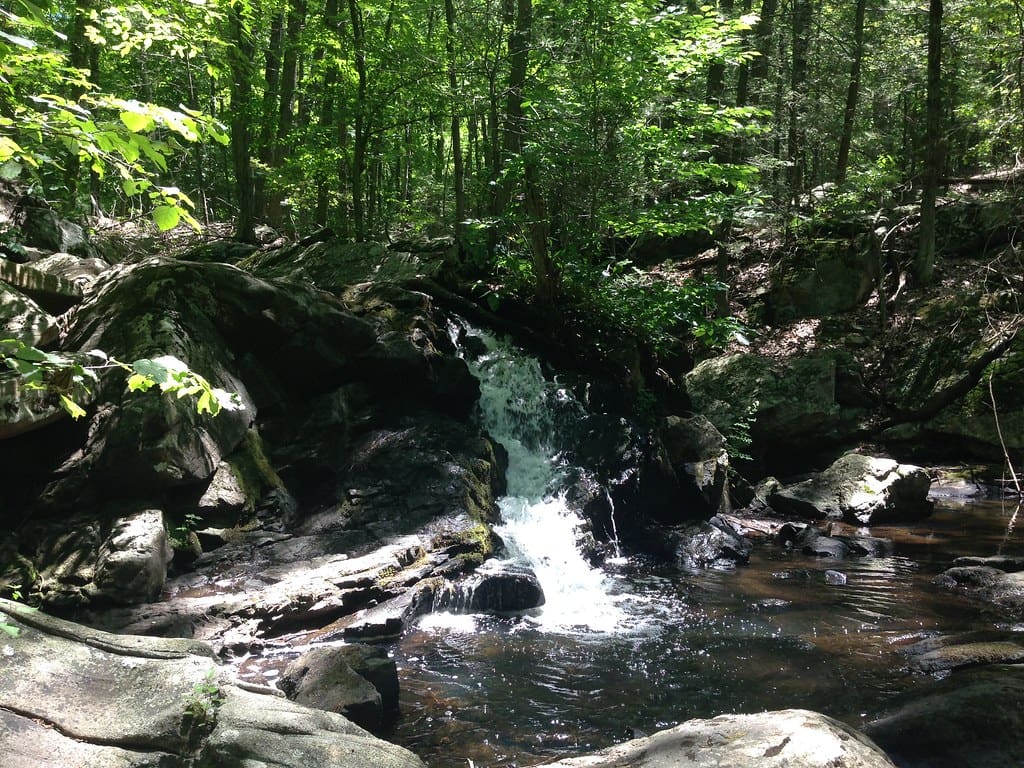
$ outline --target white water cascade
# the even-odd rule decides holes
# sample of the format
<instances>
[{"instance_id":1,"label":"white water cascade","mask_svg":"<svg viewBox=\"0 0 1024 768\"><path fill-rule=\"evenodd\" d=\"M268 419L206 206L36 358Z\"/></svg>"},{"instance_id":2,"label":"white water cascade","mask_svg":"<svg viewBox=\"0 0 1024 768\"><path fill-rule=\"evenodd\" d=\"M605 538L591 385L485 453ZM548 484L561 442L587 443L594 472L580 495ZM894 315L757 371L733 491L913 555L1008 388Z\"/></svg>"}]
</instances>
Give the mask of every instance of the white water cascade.
<instances>
[{"instance_id":1,"label":"white water cascade","mask_svg":"<svg viewBox=\"0 0 1024 768\"><path fill-rule=\"evenodd\" d=\"M473 330L472 335L480 338L487 351L467 363L481 385L480 409L482 423L493 439L502 444L508 452L507 495L498 500L502 523L494 529L504 540L510 562L533 569L544 591L547 602L533 620L543 629L557 630L584 628L599 632L609 632L620 628L625 615L611 591L612 581L600 570L590 566L577 545L584 520L565 503L564 472L555 443L558 418L580 418L584 411L569 391L546 379L537 360L483 332ZM484 568L503 566L499 563Z\"/></svg>"}]
</instances>

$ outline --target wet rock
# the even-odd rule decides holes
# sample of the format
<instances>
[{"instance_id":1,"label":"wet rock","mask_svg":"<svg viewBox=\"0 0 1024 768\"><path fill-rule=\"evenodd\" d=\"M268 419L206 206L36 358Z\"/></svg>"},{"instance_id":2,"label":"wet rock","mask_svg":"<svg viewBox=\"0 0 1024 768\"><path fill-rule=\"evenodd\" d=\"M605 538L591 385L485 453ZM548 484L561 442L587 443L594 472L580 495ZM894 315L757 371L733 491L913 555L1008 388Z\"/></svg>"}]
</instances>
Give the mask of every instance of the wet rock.
<instances>
[{"instance_id":1,"label":"wet rock","mask_svg":"<svg viewBox=\"0 0 1024 768\"><path fill-rule=\"evenodd\" d=\"M1004 641L990 641L986 642L976 642L958 643L931 648L918 653L914 647L908 648L906 652L911 656L912 667L925 674L933 674L962 668L992 664L1012 664L1024 662L1024 646L1014 642Z\"/></svg>"},{"instance_id":2,"label":"wet rock","mask_svg":"<svg viewBox=\"0 0 1024 768\"><path fill-rule=\"evenodd\" d=\"M954 560L954 567L981 566L994 568L1008 573L1020 571L1024 570L1024 557L1020 557L1001 555L985 557L968 556L959 557Z\"/></svg>"},{"instance_id":3,"label":"wet rock","mask_svg":"<svg viewBox=\"0 0 1024 768\"><path fill-rule=\"evenodd\" d=\"M865 726L865 732L890 754L899 765L908 768L1002 768L1024 764L1024 665L992 665L974 669L960 670L916 693L905 695L887 711Z\"/></svg>"},{"instance_id":4,"label":"wet rock","mask_svg":"<svg viewBox=\"0 0 1024 768\"><path fill-rule=\"evenodd\" d=\"M824 575L826 584L834 586L844 585L847 584L848 579L845 573L833 570L826 570Z\"/></svg>"},{"instance_id":5,"label":"wet rock","mask_svg":"<svg viewBox=\"0 0 1024 768\"><path fill-rule=\"evenodd\" d=\"M804 525L797 523L784 523L776 534L776 541L784 546L791 547L809 556L839 558L877 556L891 554L893 547L892 542L886 539L866 536L833 535L831 524L824 529L811 525Z\"/></svg>"},{"instance_id":6,"label":"wet rock","mask_svg":"<svg viewBox=\"0 0 1024 768\"><path fill-rule=\"evenodd\" d=\"M1002 611L1012 616L1024 616L1024 570L1009 573L989 566L974 565L956 567L949 569L934 579L935 583L980 599L989 602Z\"/></svg>"},{"instance_id":7,"label":"wet rock","mask_svg":"<svg viewBox=\"0 0 1024 768\"><path fill-rule=\"evenodd\" d=\"M742 536L724 518L716 516L707 522L698 523L670 531L668 539L673 550L676 561L681 567L689 569L699 569L711 567L729 567L748 562L752 544Z\"/></svg>"},{"instance_id":8,"label":"wet rock","mask_svg":"<svg viewBox=\"0 0 1024 768\"><path fill-rule=\"evenodd\" d=\"M627 765L633 768L715 768L720 765L734 768L890 768L894 765L881 750L866 737L832 718L805 710L785 710L751 715L724 715L708 720L690 720L678 726L589 755L550 763L551 768L614 768Z\"/></svg>"},{"instance_id":9,"label":"wet rock","mask_svg":"<svg viewBox=\"0 0 1024 768\"><path fill-rule=\"evenodd\" d=\"M31 346L46 347L56 340L59 330L56 319L31 299L5 283L0 283L0 327L5 338L12 338Z\"/></svg>"},{"instance_id":10,"label":"wet rock","mask_svg":"<svg viewBox=\"0 0 1024 768\"><path fill-rule=\"evenodd\" d=\"M382 696L373 684L353 669L343 648L324 647L313 649L292 662L287 666L278 682L278 687L292 700L304 705L342 714L360 726L372 731L380 729L385 723ZM398 684L396 670L394 684Z\"/></svg>"},{"instance_id":11,"label":"wet rock","mask_svg":"<svg viewBox=\"0 0 1024 768\"><path fill-rule=\"evenodd\" d=\"M206 646L188 641L112 635L50 617L7 601L0 601L0 609L17 632L3 639L5 662L0 668L0 749L5 767L18 768L85 768L92 766L183 768L191 765L244 766L270 763L283 768L422 768L422 763L408 751L378 740L343 717L238 688L219 673Z\"/></svg>"},{"instance_id":12,"label":"wet rock","mask_svg":"<svg viewBox=\"0 0 1024 768\"><path fill-rule=\"evenodd\" d=\"M860 525L914 519L930 514L932 504L927 498L930 480L926 471L919 467L899 464L893 460L848 453L824 471L802 482L784 487L769 497L770 506L781 513L816 519L824 518L843 519Z\"/></svg>"},{"instance_id":13,"label":"wet rock","mask_svg":"<svg viewBox=\"0 0 1024 768\"><path fill-rule=\"evenodd\" d=\"M493 566L485 565L483 569L478 571L457 584L449 585L435 595L434 610L445 610L458 613L506 613L524 611L542 606L545 602L543 590L535 574L527 569L503 565Z\"/></svg>"}]
</instances>

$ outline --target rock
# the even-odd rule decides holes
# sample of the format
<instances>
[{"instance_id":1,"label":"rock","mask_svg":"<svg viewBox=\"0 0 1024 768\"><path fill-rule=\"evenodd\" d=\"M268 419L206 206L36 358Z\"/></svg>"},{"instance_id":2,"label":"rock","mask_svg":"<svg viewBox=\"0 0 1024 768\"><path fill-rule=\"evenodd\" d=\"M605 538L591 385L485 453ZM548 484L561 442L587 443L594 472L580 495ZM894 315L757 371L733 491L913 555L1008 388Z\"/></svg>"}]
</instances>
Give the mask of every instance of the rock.
<instances>
[{"instance_id":1,"label":"rock","mask_svg":"<svg viewBox=\"0 0 1024 768\"><path fill-rule=\"evenodd\" d=\"M777 263L770 272L770 288L767 298L770 323L777 324L801 318L830 316L850 310L862 304L872 292L876 281L876 256L858 240L829 240L821 238L814 240L813 252L803 251Z\"/></svg>"},{"instance_id":2,"label":"rock","mask_svg":"<svg viewBox=\"0 0 1024 768\"><path fill-rule=\"evenodd\" d=\"M85 257L94 257L94 250L87 238L84 230L80 225L62 218L44 202L26 195L19 202L18 207L21 220L20 227L26 244L55 252L63 252Z\"/></svg>"},{"instance_id":3,"label":"rock","mask_svg":"<svg viewBox=\"0 0 1024 768\"><path fill-rule=\"evenodd\" d=\"M723 518L716 516L709 521L689 525L679 529L672 529L667 538L679 567L690 569L699 569L711 567L730 567L748 562L752 544L742 536Z\"/></svg>"},{"instance_id":4,"label":"rock","mask_svg":"<svg viewBox=\"0 0 1024 768\"><path fill-rule=\"evenodd\" d=\"M990 664L1012 664L1024 662L1024 646L1009 641L993 641L989 642L972 642L942 646L920 653L914 654L912 648L907 651L912 655L911 662L915 669L926 674L933 674L962 668Z\"/></svg>"},{"instance_id":5,"label":"rock","mask_svg":"<svg viewBox=\"0 0 1024 768\"><path fill-rule=\"evenodd\" d=\"M1005 614L1017 617L1024 615L1024 571L1007 573L999 569L988 566L975 565L950 568L935 579L935 583L967 594L991 603Z\"/></svg>"},{"instance_id":6,"label":"rock","mask_svg":"<svg viewBox=\"0 0 1024 768\"><path fill-rule=\"evenodd\" d=\"M33 262L33 267L41 272L53 275L76 285L84 292L91 287L99 276L111 268L111 265L101 259L81 257L66 253L55 253Z\"/></svg>"},{"instance_id":7,"label":"rock","mask_svg":"<svg viewBox=\"0 0 1024 768\"><path fill-rule=\"evenodd\" d=\"M339 292L344 287L371 281L378 283L406 280L411 278L436 276L445 263L433 254L415 254L391 250L377 243L349 243L333 238L304 246L300 243L279 249L256 253L239 263L259 276L301 278L332 292Z\"/></svg>"},{"instance_id":8,"label":"rock","mask_svg":"<svg viewBox=\"0 0 1024 768\"><path fill-rule=\"evenodd\" d=\"M998 555L994 556L984 557L971 556L959 557L954 560L954 567L975 566L983 566L992 568L1007 572L1015 572L1024 570L1024 557L1015 556Z\"/></svg>"},{"instance_id":9,"label":"rock","mask_svg":"<svg viewBox=\"0 0 1024 768\"><path fill-rule=\"evenodd\" d=\"M356 672L371 683L380 695L384 725L390 725L399 716L399 681L396 661L389 656L383 647L354 643L338 647L338 651L347 664Z\"/></svg>"},{"instance_id":10,"label":"rock","mask_svg":"<svg viewBox=\"0 0 1024 768\"><path fill-rule=\"evenodd\" d=\"M769 497L769 504L780 513L818 519L823 518L844 519L860 525L915 519L930 513L932 504L927 498L930 481L927 472L919 467L899 464L892 460L851 453L840 458L827 469L802 482L781 488Z\"/></svg>"},{"instance_id":11,"label":"rock","mask_svg":"<svg viewBox=\"0 0 1024 768\"><path fill-rule=\"evenodd\" d=\"M12 376L0 376L0 441L8 439L43 427L65 418L67 414L52 394L39 390L26 389L20 377Z\"/></svg>"},{"instance_id":12,"label":"rock","mask_svg":"<svg viewBox=\"0 0 1024 768\"><path fill-rule=\"evenodd\" d=\"M458 584L450 585L435 595L433 609L462 613L506 613L524 611L542 606L546 602L543 590L536 576L532 571L503 564L495 565L488 564Z\"/></svg>"},{"instance_id":13,"label":"rock","mask_svg":"<svg viewBox=\"0 0 1024 768\"><path fill-rule=\"evenodd\" d=\"M149 602L157 599L165 583L172 552L164 525L163 516L161 510L145 510L115 521L110 534L99 549L92 589L87 590L93 600L130 604Z\"/></svg>"},{"instance_id":14,"label":"rock","mask_svg":"<svg viewBox=\"0 0 1024 768\"><path fill-rule=\"evenodd\" d=\"M54 274L45 273L31 266L17 264L0 258L0 280L14 287L35 301L46 311L56 315L61 314L82 301L82 290L76 283Z\"/></svg>"},{"instance_id":15,"label":"rock","mask_svg":"<svg viewBox=\"0 0 1024 768\"><path fill-rule=\"evenodd\" d=\"M549 763L550 768L716 768L723 766L730 768L895 768L887 756L869 739L842 723L824 715L804 710L784 710L750 715L724 715L708 720L690 720L674 728L621 744L594 754Z\"/></svg>"},{"instance_id":16,"label":"rock","mask_svg":"<svg viewBox=\"0 0 1024 768\"><path fill-rule=\"evenodd\" d=\"M381 694L367 679L352 669L342 648L321 647L304 654L285 667L277 686L292 700L305 705L341 714L362 727L372 731L384 726L384 713ZM397 686L397 671L394 682Z\"/></svg>"},{"instance_id":17,"label":"rock","mask_svg":"<svg viewBox=\"0 0 1024 768\"><path fill-rule=\"evenodd\" d=\"M707 418L701 415L687 418L672 416L666 417L661 432L661 439L665 447L668 459L675 472L682 490L681 503L695 510L697 517L729 512L729 499L727 489L729 458L724 437Z\"/></svg>"},{"instance_id":18,"label":"rock","mask_svg":"<svg viewBox=\"0 0 1024 768\"><path fill-rule=\"evenodd\" d=\"M755 461L764 464L765 474L791 472L815 458L822 447L844 438L856 427L856 411L842 408L837 401L837 371L846 364L840 354L830 351L822 351L780 362L754 354L737 354L711 358L698 364L683 379L694 410L706 416L722 435L729 436L738 430L748 433L753 441L748 450Z\"/></svg>"},{"instance_id":19,"label":"rock","mask_svg":"<svg viewBox=\"0 0 1024 768\"><path fill-rule=\"evenodd\" d=\"M833 570L826 570L824 575L826 584L835 586L847 584L848 579L845 573Z\"/></svg>"},{"instance_id":20,"label":"rock","mask_svg":"<svg viewBox=\"0 0 1024 768\"><path fill-rule=\"evenodd\" d=\"M217 723L210 734L200 760L206 759L205 764L222 768L255 768L260 765L285 768L424 768L423 763L409 751L374 737L340 715L308 708L282 699L232 688L218 712Z\"/></svg>"},{"instance_id":21,"label":"rock","mask_svg":"<svg viewBox=\"0 0 1024 768\"><path fill-rule=\"evenodd\" d=\"M960 670L918 692L905 695L888 710L866 725L864 731L890 754L899 765L909 768L1003 768L1024 764L1024 665L992 665L974 669Z\"/></svg>"},{"instance_id":22,"label":"rock","mask_svg":"<svg viewBox=\"0 0 1024 768\"><path fill-rule=\"evenodd\" d=\"M255 510L255 500L247 491L238 473L228 461L222 461L218 466L208 486L199 500L197 507L199 513L204 519L225 518L236 520Z\"/></svg>"},{"instance_id":23,"label":"rock","mask_svg":"<svg viewBox=\"0 0 1024 768\"><path fill-rule=\"evenodd\" d=\"M15 603L0 600L1 616L16 634L2 636L4 662L0 667L0 750L4 765L13 768L95 768L101 766L171 768L204 765L232 768L271 764L285 768L422 768L422 763L408 751L379 740L339 715L310 709L279 698L243 690L232 684L216 667L208 647L190 641L112 635L57 619Z\"/></svg>"},{"instance_id":24,"label":"rock","mask_svg":"<svg viewBox=\"0 0 1024 768\"><path fill-rule=\"evenodd\" d=\"M4 333L4 338L12 338L20 341L29 346L44 347L53 343L57 338L59 331L56 319L31 299L7 284L0 283L0 333Z\"/></svg>"},{"instance_id":25,"label":"rock","mask_svg":"<svg viewBox=\"0 0 1024 768\"><path fill-rule=\"evenodd\" d=\"M811 525L785 523L776 534L776 540L782 545L792 547L809 556L838 558L876 556L891 554L893 546L891 541L875 537L861 536L833 535L831 531L831 524L826 531Z\"/></svg>"}]
</instances>

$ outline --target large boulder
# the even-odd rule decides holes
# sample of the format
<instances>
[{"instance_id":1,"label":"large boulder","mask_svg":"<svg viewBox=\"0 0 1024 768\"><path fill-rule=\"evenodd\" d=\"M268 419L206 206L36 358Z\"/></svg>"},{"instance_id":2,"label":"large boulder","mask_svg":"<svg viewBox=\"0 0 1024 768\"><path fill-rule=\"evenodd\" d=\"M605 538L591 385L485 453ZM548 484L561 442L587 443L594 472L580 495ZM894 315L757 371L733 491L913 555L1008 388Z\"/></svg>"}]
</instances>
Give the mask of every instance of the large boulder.
<instances>
[{"instance_id":1,"label":"large boulder","mask_svg":"<svg viewBox=\"0 0 1024 768\"><path fill-rule=\"evenodd\" d=\"M861 525L914 519L930 514L932 504L927 497L931 479L923 468L900 464L894 460L851 453L843 456L824 471L796 484L783 487L769 497L769 505L783 514L815 519L829 518L842 519Z\"/></svg>"},{"instance_id":2,"label":"large boulder","mask_svg":"<svg viewBox=\"0 0 1024 768\"><path fill-rule=\"evenodd\" d=\"M769 473L785 473L814 459L824 448L847 439L856 428L859 411L840 402L840 379L847 366L845 356L833 350L822 350L785 360L747 353L710 358L698 364L683 379L694 410L706 416L723 436L751 440L746 452Z\"/></svg>"},{"instance_id":3,"label":"large boulder","mask_svg":"<svg viewBox=\"0 0 1024 768\"><path fill-rule=\"evenodd\" d=\"M0 280L11 285L30 297L47 311L56 314L60 314L82 301L82 290L79 285L58 275L41 271L32 266L23 265L4 259L0 259Z\"/></svg>"},{"instance_id":4,"label":"large boulder","mask_svg":"<svg viewBox=\"0 0 1024 768\"><path fill-rule=\"evenodd\" d=\"M877 269L877 256L856 239L848 240L833 240L821 238L815 240L812 247L777 262L770 271L770 288L767 298L770 323L781 323L800 318L830 316L856 308L866 300L875 286Z\"/></svg>"},{"instance_id":5,"label":"large boulder","mask_svg":"<svg viewBox=\"0 0 1024 768\"><path fill-rule=\"evenodd\" d=\"M727 766L731 768L894 768L893 764L881 750L866 737L832 718L805 710L785 710L751 715L722 715L713 719L688 721L674 728L618 745L594 754L548 763L553 768L717 768Z\"/></svg>"},{"instance_id":6,"label":"large boulder","mask_svg":"<svg viewBox=\"0 0 1024 768\"><path fill-rule=\"evenodd\" d=\"M4 663L0 665L0 753L9 768L97 768L101 766L171 768L206 766L230 768L272 764L284 768L420 768L423 764L408 751L377 739L339 715L310 709L273 696L240 689L219 670L208 647L192 641L112 635L53 618L10 601L0 601Z\"/></svg>"}]
</instances>

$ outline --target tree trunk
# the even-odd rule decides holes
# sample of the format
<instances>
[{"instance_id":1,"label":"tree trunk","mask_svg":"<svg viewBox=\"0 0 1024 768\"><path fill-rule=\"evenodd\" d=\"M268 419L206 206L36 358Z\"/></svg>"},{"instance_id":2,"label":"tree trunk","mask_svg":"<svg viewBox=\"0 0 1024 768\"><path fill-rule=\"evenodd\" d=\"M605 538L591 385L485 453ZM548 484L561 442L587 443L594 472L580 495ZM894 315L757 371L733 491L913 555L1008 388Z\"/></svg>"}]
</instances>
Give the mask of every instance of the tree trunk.
<instances>
[{"instance_id":1,"label":"tree trunk","mask_svg":"<svg viewBox=\"0 0 1024 768\"><path fill-rule=\"evenodd\" d=\"M927 42L928 57L927 66L925 157L924 159L919 247L914 263L914 275L921 285L931 281L933 275L936 244L936 202L939 178L944 164L942 126L942 72L941 59L943 4L942 0L930 0L929 7Z\"/></svg>"},{"instance_id":2,"label":"tree trunk","mask_svg":"<svg viewBox=\"0 0 1024 768\"><path fill-rule=\"evenodd\" d=\"M455 203L455 228L457 240L462 242L467 214L465 192L463 159L461 137L461 122L459 114L458 82L455 55L455 14L453 0L445 0L446 36L446 50L451 117L451 133L450 137L453 162L453 184Z\"/></svg>"},{"instance_id":3,"label":"tree trunk","mask_svg":"<svg viewBox=\"0 0 1024 768\"><path fill-rule=\"evenodd\" d=\"M284 13L276 13L270 23L268 44L265 52L264 89L258 144L259 158L264 168L271 166L274 151L275 131L273 116L278 102L280 89L280 56L284 31ZM260 169L254 176L254 206L256 211L263 212L266 207L266 177L264 169Z\"/></svg>"},{"instance_id":4,"label":"tree trunk","mask_svg":"<svg viewBox=\"0 0 1024 768\"><path fill-rule=\"evenodd\" d=\"M235 230L236 239L249 243L255 243L255 222L253 173L250 155L250 103L252 98L251 67L254 51L254 46L251 31L241 14L241 10L237 4L230 4L227 13L231 46L228 54L232 76L231 85L231 119L230 124L232 159L235 178L235 191L238 214Z\"/></svg>"},{"instance_id":5,"label":"tree trunk","mask_svg":"<svg viewBox=\"0 0 1024 768\"><path fill-rule=\"evenodd\" d=\"M271 146L269 166L274 169L282 167L286 155L286 144L293 125L295 102L295 94L298 76L298 56L300 45L300 34L305 23L306 11L306 0L295 0L293 7L288 14L287 25L283 38L283 55L280 80L280 94L276 128ZM266 214L272 226L280 226L283 221L282 196L278 189L267 196L267 207Z\"/></svg>"},{"instance_id":6,"label":"tree trunk","mask_svg":"<svg viewBox=\"0 0 1024 768\"><path fill-rule=\"evenodd\" d=\"M857 0L854 24L854 46L845 106L842 132L838 152L835 183L842 185L846 179L852 142L859 96L862 66L865 50L865 21L867 0Z\"/></svg>"},{"instance_id":7,"label":"tree trunk","mask_svg":"<svg viewBox=\"0 0 1024 768\"><path fill-rule=\"evenodd\" d=\"M788 175L788 191L791 199L796 199L803 190L806 159L805 155L805 140L804 113L806 109L806 98L805 89L809 64L808 60L812 14L811 0L792 0L792 39L790 85L790 102L788 120L787 145L787 156L790 164Z\"/></svg>"},{"instance_id":8,"label":"tree trunk","mask_svg":"<svg viewBox=\"0 0 1024 768\"><path fill-rule=\"evenodd\" d=\"M367 139L365 120L367 85L366 50L362 13L357 0L348 0L353 40L354 60L357 76L357 97L354 112L354 136L351 169L352 210L355 238L357 242L364 242L366 238L366 224L364 190L365 186Z\"/></svg>"}]
</instances>

